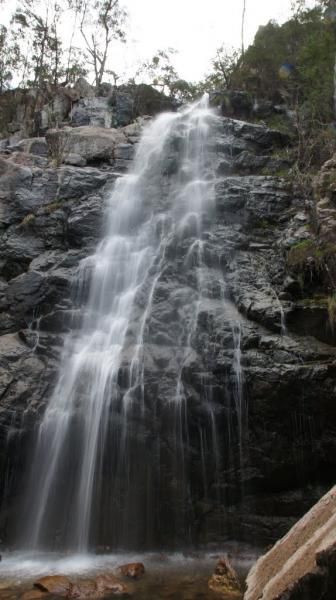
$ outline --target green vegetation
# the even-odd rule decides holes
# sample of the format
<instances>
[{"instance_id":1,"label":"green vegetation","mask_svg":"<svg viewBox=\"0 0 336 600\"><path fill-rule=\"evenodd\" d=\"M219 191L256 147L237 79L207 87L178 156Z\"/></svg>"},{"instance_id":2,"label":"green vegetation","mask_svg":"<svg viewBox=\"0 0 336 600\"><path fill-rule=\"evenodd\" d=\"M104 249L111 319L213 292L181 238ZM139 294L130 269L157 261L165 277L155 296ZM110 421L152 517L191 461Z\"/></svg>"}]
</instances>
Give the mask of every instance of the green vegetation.
<instances>
[{"instance_id":1,"label":"green vegetation","mask_svg":"<svg viewBox=\"0 0 336 600\"><path fill-rule=\"evenodd\" d=\"M333 293L332 295L328 297L327 303L328 313L329 324L332 332L334 332L336 321L336 293Z\"/></svg>"},{"instance_id":2,"label":"green vegetation","mask_svg":"<svg viewBox=\"0 0 336 600\"><path fill-rule=\"evenodd\" d=\"M275 223L263 218L257 223L257 227L261 229L263 229L267 231L274 228L276 225Z\"/></svg>"},{"instance_id":3,"label":"green vegetation","mask_svg":"<svg viewBox=\"0 0 336 600\"><path fill-rule=\"evenodd\" d=\"M293 180L293 176L289 169L289 167L287 168L283 168L275 169L267 167L266 167L261 170L261 175L267 176L278 177L279 177L283 179L287 179L291 182Z\"/></svg>"},{"instance_id":4,"label":"green vegetation","mask_svg":"<svg viewBox=\"0 0 336 600\"><path fill-rule=\"evenodd\" d=\"M295 269L301 269L305 266L313 267L318 270L321 269L327 260L336 256L336 246L333 244L327 244L319 243L314 240L308 239L299 242L291 247L287 256L287 263L290 268Z\"/></svg>"},{"instance_id":5,"label":"green vegetation","mask_svg":"<svg viewBox=\"0 0 336 600\"><path fill-rule=\"evenodd\" d=\"M125 28L126 12L118 0L47 0L18 0L14 3L8 1L8 6L12 11L10 29L0 25L0 92L7 88L14 77L19 80L21 88L32 87L42 90L60 83L72 83L81 76L88 74L88 67L94 75L94 82L98 89L105 75L114 76L114 72L108 69L108 60L110 56L112 43L115 40L125 41ZM73 42L79 30L82 40L81 48L75 47ZM67 17L67 30L70 35L65 36L63 30L65 13Z\"/></svg>"},{"instance_id":6,"label":"green vegetation","mask_svg":"<svg viewBox=\"0 0 336 600\"><path fill-rule=\"evenodd\" d=\"M307 239L294 244L290 249L287 255L287 266L289 270L296 278L300 286L302 294L308 293L314 291L314 299L315 305L317 296L316 291L319 290L323 302L326 307L330 305L330 314L334 309L334 301L330 300L335 296L336 303L336 294L333 293L336 288L336 245L332 243L318 241L314 239ZM326 301L326 297L332 292L332 296Z\"/></svg>"},{"instance_id":7,"label":"green vegetation","mask_svg":"<svg viewBox=\"0 0 336 600\"><path fill-rule=\"evenodd\" d=\"M64 200L60 199L58 199L48 204L43 207L45 213L49 214L61 208L63 208L62 207Z\"/></svg>"},{"instance_id":8,"label":"green vegetation","mask_svg":"<svg viewBox=\"0 0 336 600\"><path fill-rule=\"evenodd\" d=\"M0 25L0 93L7 89L8 89L13 78L13 75L19 65L21 56L20 49L17 38L15 36L11 36L8 30L4 25Z\"/></svg>"},{"instance_id":9,"label":"green vegetation","mask_svg":"<svg viewBox=\"0 0 336 600\"><path fill-rule=\"evenodd\" d=\"M27 228L33 225L34 222L36 217L35 216L33 213L30 213L25 216L20 224L21 227Z\"/></svg>"},{"instance_id":10,"label":"green vegetation","mask_svg":"<svg viewBox=\"0 0 336 600\"><path fill-rule=\"evenodd\" d=\"M305 7L305 2L300 0L291 19L279 26L274 20L259 28L253 43L246 50L244 54L221 47L212 63L213 70L202 85L206 88L216 90L244 90L253 101L256 97L259 102L271 105L285 105L290 113L267 113L260 118L269 126L284 132L296 133L296 141L292 158L297 168L294 174L305 192L310 186L310 181L306 182L301 175L318 169L320 165L332 155L336 148L336 133L332 124L334 117L334 70L336 51L336 21L332 0L319 0L313 9Z\"/></svg>"},{"instance_id":11,"label":"green vegetation","mask_svg":"<svg viewBox=\"0 0 336 600\"><path fill-rule=\"evenodd\" d=\"M318 252L317 246L315 242L311 240L303 240L292 246L289 251L287 257L287 262L288 266L294 269L301 268L306 264L309 259L315 260Z\"/></svg>"},{"instance_id":12,"label":"green vegetation","mask_svg":"<svg viewBox=\"0 0 336 600\"><path fill-rule=\"evenodd\" d=\"M245 89L256 96L276 103L285 101L293 108L299 107L311 116L327 121L333 118L333 72L336 48L335 23L326 17L324 11L320 6L311 10L302 10L281 26L272 21L258 30L254 42L246 51L232 77L235 86L240 89Z\"/></svg>"}]
</instances>

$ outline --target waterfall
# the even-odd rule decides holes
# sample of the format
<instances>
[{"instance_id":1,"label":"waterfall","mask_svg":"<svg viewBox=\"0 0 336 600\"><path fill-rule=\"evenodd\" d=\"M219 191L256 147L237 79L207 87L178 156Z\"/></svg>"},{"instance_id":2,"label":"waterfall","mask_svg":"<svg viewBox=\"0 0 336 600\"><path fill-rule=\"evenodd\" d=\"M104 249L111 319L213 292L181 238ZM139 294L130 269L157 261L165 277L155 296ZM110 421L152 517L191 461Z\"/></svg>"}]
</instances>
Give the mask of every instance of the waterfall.
<instances>
[{"instance_id":1,"label":"waterfall","mask_svg":"<svg viewBox=\"0 0 336 600\"><path fill-rule=\"evenodd\" d=\"M214 220L214 166L207 149L218 126L219 118L208 106L207 97L179 112L160 115L145 128L138 146L132 170L116 181L108 202L104 237L93 255L81 262L74 288L83 313L81 328L70 333L65 342L57 384L39 426L25 510L24 546L35 549L60 547L82 552L100 543L118 547L151 546L168 527L177 532L178 540L187 540L190 533L190 521L196 517L191 493L188 410L188 392L185 388L184 374L194 359L193 341L203 301L208 294L204 273L204 235L207 225ZM216 474L220 470L216 423L209 389L203 398L210 397L204 422L195 428L200 450L202 493L208 494L207 470ZM158 385L151 383L150 371L153 356L164 365L169 360L169 375ZM169 289L168 279L172 270L179 283L179 289L169 290L171 311L165 309L164 301ZM241 376L239 348L236 344L236 367L240 399ZM191 277L192 287L185 284Z\"/></svg>"}]
</instances>

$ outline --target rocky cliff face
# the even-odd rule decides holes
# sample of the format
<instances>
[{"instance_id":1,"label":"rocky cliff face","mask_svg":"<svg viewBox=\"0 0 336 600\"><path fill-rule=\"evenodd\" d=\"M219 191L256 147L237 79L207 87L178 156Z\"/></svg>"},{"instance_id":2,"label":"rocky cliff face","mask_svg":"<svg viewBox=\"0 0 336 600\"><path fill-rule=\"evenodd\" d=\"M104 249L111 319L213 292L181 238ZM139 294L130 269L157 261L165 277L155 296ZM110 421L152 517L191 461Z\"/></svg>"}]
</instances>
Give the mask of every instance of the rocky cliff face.
<instances>
[{"instance_id":1,"label":"rocky cliff face","mask_svg":"<svg viewBox=\"0 0 336 600\"><path fill-rule=\"evenodd\" d=\"M217 171L216 196L216 221L206 234L205 253L208 298L198 317L192 356L182 371L183 383L188 392L188 438L191 476L193 485L191 535L193 542L219 541L232 536L273 541L310 505L334 476L336 411L334 398L336 366L333 328L329 324L326 303L319 305L315 296L322 276L305 253L304 260L294 260L302 245L318 243L311 227L310 208L295 189L287 172L288 166L278 151L290 142L284 135L261 126L224 118L211 146L211 158ZM15 511L23 486L22 475L34 425L38 422L54 385L65 334L81 325L84 307L72 304L72 282L80 261L91 254L103 230L105 200L116 178L128 169L144 120L139 120L120 129L80 127L49 131L45 138L24 139L3 147L0 158L0 440L1 444L0 465L4 485L0 526L3 539L10 541L15 527ZM171 450L161 423L174 371L174 323L183 319L183 306L197 286L192 274L181 282L178 256L167 253L165 266L154 297L146 346L145 395L147 414L143 427L151 455L151 440L156 439L156 455L168 456ZM206 476L208 488L206 494L199 474L210 469L212 449L205 446L202 458L195 450L199 430L207 418L204 390L211 390L222 459L218 467L220 475L215 487L211 471ZM174 149L170 161L165 167L165 181L174 176ZM230 319L223 317L223 281ZM160 541L169 539L169 521L162 528ZM167 457L166 486L172 485Z\"/></svg>"}]
</instances>

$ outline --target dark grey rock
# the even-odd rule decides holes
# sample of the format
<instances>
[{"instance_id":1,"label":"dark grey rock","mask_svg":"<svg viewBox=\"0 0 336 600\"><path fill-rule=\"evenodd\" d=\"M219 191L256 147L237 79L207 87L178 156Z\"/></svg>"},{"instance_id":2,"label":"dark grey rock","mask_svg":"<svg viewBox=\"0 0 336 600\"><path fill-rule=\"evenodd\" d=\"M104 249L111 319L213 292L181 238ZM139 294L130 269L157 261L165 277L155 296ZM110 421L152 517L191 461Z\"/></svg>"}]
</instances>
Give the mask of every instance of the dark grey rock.
<instances>
[{"instance_id":1,"label":"dark grey rock","mask_svg":"<svg viewBox=\"0 0 336 600\"><path fill-rule=\"evenodd\" d=\"M188 437L185 450L193 482L190 534L195 542L207 542L207 534L221 544L227 536L273 542L313 500L312 487L333 480L335 469L335 400L336 352L333 339L320 336L326 320L325 309L317 322L311 314L305 318L299 298L298 280L286 270L286 253L296 239L304 239L307 224L304 202L286 179L255 174L274 158L272 150L288 142L287 138L264 127L223 118L221 130L211 141L211 165L220 175L215 184L216 217L203 216L207 227L203 242L204 265L199 270L183 268L183 256L191 241L187 227L183 236L172 236L167 245L162 270L157 280L144 333L145 406L143 419L128 423L137 439L147 440L149 465L160 453L161 467L170 492L163 500L165 514L170 515L167 498L175 496L171 474L174 457L174 425L167 431L167 404L176 393L176 380L180 377L185 389L188 418ZM66 332L79 327L84 315L91 270L90 261L82 262L83 296L77 299L73 282L82 260L91 255L101 236L106 198L119 170L128 169L142 125L138 122L124 128L125 141L115 147L116 155L94 167L17 165L10 157L0 159L0 268L0 436L2 456L8 456L1 470L6 476L14 470L15 450L7 446L9 430L14 440L21 436L20 462L29 442L23 440L36 424L53 389ZM127 369L134 354L134 337L148 290L140 288L135 301L134 318L129 326L116 393L120 394L128 386ZM197 302L197 278L203 280L203 296L191 338L185 341L185 323L191 302ZM206 446L214 432L208 428L210 411L218 424L217 435L221 448L216 487L212 481L214 448ZM158 207L165 208L166 192L176 171L176 153L173 148L163 173ZM248 402L248 410L238 413L237 380L238 332L243 393L241 408ZM204 430L204 466L199 463L200 432ZM199 475L205 468L208 477L206 495ZM241 418L241 439L238 445L236 423ZM164 528L165 540L170 540L169 531ZM181 504L181 512L190 510Z\"/></svg>"},{"instance_id":2,"label":"dark grey rock","mask_svg":"<svg viewBox=\"0 0 336 600\"><path fill-rule=\"evenodd\" d=\"M100 198L92 196L87 201L83 202L77 207L75 206L70 210L67 223L67 235L71 246L82 246L84 241L88 244L98 240L101 231L102 221L102 203Z\"/></svg>"},{"instance_id":3,"label":"dark grey rock","mask_svg":"<svg viewBox=\"0 0 336 600\"><path fill-rule=\"evenodd\" d=\"M21 151L42 157L47 157L48 153L48 147L45 138L41 137L42 138L30 138L19 141L15 148Z\"/></svg>"},{"instance_id":4,"label":"dark grey rock","mask_svg":"<svg viewBox=\"0 0 336 600\"><path fill-rule=\"evenodd\" d=\"M247 119L252 115L253 107L253 100L249 93L241 91L227 90L228 91L217 92L213 92L210 97L211 105L220 106L222 115L226 117L233 117L239 119Z\"/></svg>"},{"instance_id":5,"label":"dark grey rock","mask_svg":"<svg viewBox=\"0 0 336 600\"><path fill-rule=\"evenodd\" d=\"M79 155L79 154L69 153L64 159L64 163L67 164L74 166L78 166L81 167L86 166L86 159Z\"/></svg>"},{"instance_id":6,"label":"dark grey rock","mask_svg":"<svg viewBox=\"0 0 336 600\"><path fill-rule=\"evenodd\" d=\"M71 122L73 126L77 126L90 125L96 127L109 128L112 124L112 110L108 98L104 96L100 97L91 96L85 96L74 105L70 114Z\"/></svg>"}]
</instances>

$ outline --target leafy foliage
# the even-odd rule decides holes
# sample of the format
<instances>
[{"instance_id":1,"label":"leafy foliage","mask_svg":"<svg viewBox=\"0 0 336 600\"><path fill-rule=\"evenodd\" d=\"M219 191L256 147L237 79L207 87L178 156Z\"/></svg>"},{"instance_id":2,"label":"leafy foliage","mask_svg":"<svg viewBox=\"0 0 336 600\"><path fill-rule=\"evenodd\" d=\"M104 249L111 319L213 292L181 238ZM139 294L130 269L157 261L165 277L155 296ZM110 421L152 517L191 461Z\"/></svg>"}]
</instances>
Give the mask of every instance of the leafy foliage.
<instances>
[{"instance_id":1,"label":"leafy foliage","mask_svg":"<svg viewBox=\"0 0 336 600\"><path fill-rule=\"evenodd\" d=\"M57 85L60 77L64 75L62 60L62 42L59 31L61 12L61 6L57 0L53 0L52 4L48 4L45 11L40 2L32 0L20 0L12 19L12 27L16 28L17 36L20 36L22 41L26 42L27 48L26 56L23 60L24 80L24 84L43 88L48 82Z\"/></svg>"},{"instance_id":2,"label":"leafy foliage","mask_svg":"<svg viewBox=\"0 0 336 600\"><path fill-rule=\"evenodd\" d=\"M15 71L20 63L21 57L20 47L16 39L12 35L11 37L6 26L0 25L0 92L2 92L10 86Z\"/></svg>"}]
</instances>

